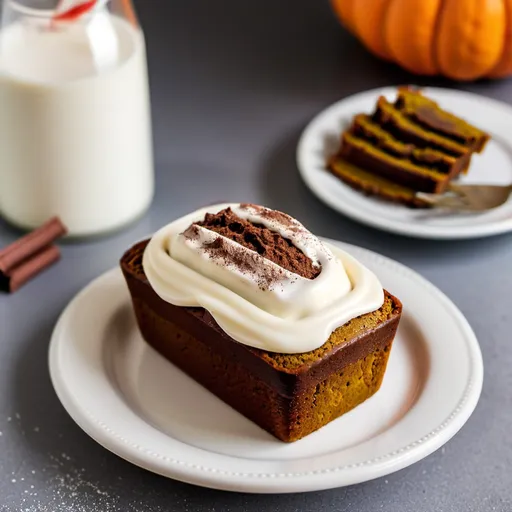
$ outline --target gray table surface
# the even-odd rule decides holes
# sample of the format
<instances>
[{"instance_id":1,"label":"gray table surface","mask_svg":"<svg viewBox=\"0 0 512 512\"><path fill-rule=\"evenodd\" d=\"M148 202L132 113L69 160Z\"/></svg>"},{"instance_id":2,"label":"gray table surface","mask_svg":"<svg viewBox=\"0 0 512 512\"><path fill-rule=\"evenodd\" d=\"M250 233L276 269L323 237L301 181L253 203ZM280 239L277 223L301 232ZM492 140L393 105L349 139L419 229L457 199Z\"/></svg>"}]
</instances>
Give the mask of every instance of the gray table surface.
<instances>
[{"instance_id":1,"label":"gray table surface","mask_svg":"<svg viewBox=\"0 0 512 512\"><path fill-rule=\"evenodd\" d=\"M13 296L0 296L0 510L33 512L186 511L314 511L455 512L512 511L512 353L511 342L512 235L474 241L440 242L406 239L363 227L329 210L309 193L298 177L294 156L298 136L309 119L329 104L352 93L379 86L412 82L453 87L448 81L418 79L367 54L353 38L339 28L325 1L288 0L256 2L193 0L137 2L148 42L158 189L151 211L131 228L103 240L63 246L63 261ZM96 276L115 265L124 248L139 237L201 205L222 200L258 202L290 212L318 234L351 242L390 256L415 269L447 293L468 318L480 340L485 364L485 381L480 403L466 426L444 448L411 467L387 477L361 485L315 493L277 496L244 495L203 489L162 478L127 463L96 444L73 423L56 398L49 379L47 365L48 342L57 317L74 294ZM512 80L457 86L512 103ZM0 247L15 239L18 234L0 222Z\"/></svg>"}]
</instances>

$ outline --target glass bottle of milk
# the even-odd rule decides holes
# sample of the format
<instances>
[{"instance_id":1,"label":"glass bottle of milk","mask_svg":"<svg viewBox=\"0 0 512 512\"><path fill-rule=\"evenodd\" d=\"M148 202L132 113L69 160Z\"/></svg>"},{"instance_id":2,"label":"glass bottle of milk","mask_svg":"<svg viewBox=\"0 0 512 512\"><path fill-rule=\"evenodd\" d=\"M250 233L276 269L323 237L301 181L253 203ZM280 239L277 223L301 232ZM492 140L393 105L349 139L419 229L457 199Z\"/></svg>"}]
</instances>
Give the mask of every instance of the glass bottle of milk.
<instances>
[{"instance_id":1,"label":"glass bottle of milk","mask_svg":"<svg viewBox=\"0 0 512 512\"><path fill-rule=\"evenodd\" d=\"M152 200L154 187L150 112L145 43L130 0L3 0L0 34L0 212L8 221L25 229L32 229L57 214L67 226L71 236L89 236L118 229L143 214Z\"/></svg>"}]
</instances>

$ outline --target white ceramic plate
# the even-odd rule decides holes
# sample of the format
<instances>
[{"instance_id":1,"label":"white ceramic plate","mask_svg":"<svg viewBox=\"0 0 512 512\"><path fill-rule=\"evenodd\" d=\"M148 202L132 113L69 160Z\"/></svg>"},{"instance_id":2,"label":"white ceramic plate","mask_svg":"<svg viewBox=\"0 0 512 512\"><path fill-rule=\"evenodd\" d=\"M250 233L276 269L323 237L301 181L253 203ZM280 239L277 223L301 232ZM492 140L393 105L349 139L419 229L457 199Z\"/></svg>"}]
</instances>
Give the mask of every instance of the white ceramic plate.
<instances>
[{"instance_id":1,"label":"white ceramic plate","mask_svg":"<svg viewBox=\"0 0 512 512\"><path fill-rule=\"evenodd\" d=\"M412 209L386 202L374 197L368 197L353 189L325 170L326 159L338 150L341 132L348 127L354 115L362 112L371 113L374 109L378 96L383 95L391 100L396 97L396 86L368 91L349 97L331 106L315 117L305 130L298 144L297 153L298 168L305 183L316 196L335 210L359 222L387 231L414 237L441 239L455 239L484 237L512 231L512 198L504 205L494 210L477 214L449 214ZM473 156L469 174L460 181L465 183L512 184L512 107L504 103L467 92L437 88L424 88L425 94L439 102L440 106L464 118L492 135L492 139L482 154Z\"/></svg>"},{"instance_id":2,"label":"white ceramic plate","mask_svg":"<svg viewBox=\"0 0 512 512\"><path fill-rule=\"evenodd\" d=\"M465 423L477 404L483 380L483 365L478 343L468 323L452 302L430 283L404 266L365 249L339 244L377 273L386 288L403 300L404 312L381 390L361 406L300 441L290 444L280 442L223 403L159 355L142 340L137 329L127 289L120 271L115 269L98 278L75 298L61 316L51 341L49 359L52 382L62 403L77 424L101 445L134 464L168 477L198 485L227 490L264 493L282 493L319 490L354 484L392 473L427 456L449 440Z\"/></svg>"}]
</instances>

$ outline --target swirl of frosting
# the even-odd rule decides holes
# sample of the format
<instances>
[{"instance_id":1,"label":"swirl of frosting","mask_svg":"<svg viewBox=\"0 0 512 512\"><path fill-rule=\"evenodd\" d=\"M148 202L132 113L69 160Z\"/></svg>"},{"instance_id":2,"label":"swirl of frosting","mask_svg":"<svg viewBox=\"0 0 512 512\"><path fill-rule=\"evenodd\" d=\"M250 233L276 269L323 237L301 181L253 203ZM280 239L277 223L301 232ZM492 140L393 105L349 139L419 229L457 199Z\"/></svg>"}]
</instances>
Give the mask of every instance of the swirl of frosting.
<instances>
[{"instance_id":1,"label":"swirl of frosting","mask_svg":"<svg viewBox=\"0 0 512 512\"><path fill-rule=\"evenodd\" d=\"M380 309L384 300L383 289L376 276L343 250L319 240L300 223L288 215L259 206L234 203L218 205L198 210L162 228L153 236L145 250L143 260L144 271L152 288L164 300L176 306L202 307L210 312L220 327L237 342L268 351L291 354L312 351L325 343L333 330L356 317ZM220 212L229 207L237 218L268 229L287 240L309 259L316 276L310 279L281 266L255 251L200 224L206 215Z\"/></svg>"}]
</instances>

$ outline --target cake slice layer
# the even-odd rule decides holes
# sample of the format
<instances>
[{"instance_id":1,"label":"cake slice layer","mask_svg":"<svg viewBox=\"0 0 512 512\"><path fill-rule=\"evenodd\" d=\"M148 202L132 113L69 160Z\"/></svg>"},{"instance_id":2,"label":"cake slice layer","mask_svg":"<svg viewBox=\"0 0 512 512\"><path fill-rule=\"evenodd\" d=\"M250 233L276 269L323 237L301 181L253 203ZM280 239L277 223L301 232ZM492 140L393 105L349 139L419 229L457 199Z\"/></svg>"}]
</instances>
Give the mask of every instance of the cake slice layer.
<instances>
[{"instance_id":1,"label":"cake slice layer","mask_svg":"<svg viewBox=\"0 0 512 512\"><path fill-rule=\"evenodd\" d=\"M378 147L374 147L366 141L346 132L342 137L342 143L339 154L341 158L357 166L370 171L374 174L387 178L392 181L418 191L433 193L440 193L445 190L452 175L435 171L426 167L417 165L407 160L390 155Z\"/></svg>"},{"instance_id":2,"label":"cake slice layer","mask_svg":"<svg viewBox=\"0 0 512 512\"><path fill-rule=\"evenodd\" d=\"M337 177L351 187L362 192L367 195L380 197L391 202L402 204L414 208L426 208L428 205L416 197L416 192L411 188L400 185L380 176L373 174L350 163L335 155L330 161L328 166L330 171Z\"/></svg>"},{"instance_id":3,"label":"cake slice layer","mask_svg":"<svg viewBox=\"0 0 512 512\"><path fill-rule=\"evenodd\" d=\"M400 141L373 121L370 116L363 114L355 115L350 131L354 135L369 142L372 146L376 147L393 156L409 160L416 165L428 167L433 170L455 176L466 170L469 164L471 154L469 152L463 156L457 157L429 147L421 148L416 148L413 144Z\"/></svg>"},{"instance_id":4,"label":"cake slice layer","mask_svg":"<svg viewBox=\"0 0 512 512\"><path fill-rule=\"evenodd\" d=\"M430 147L457 157L471 153L469 148L446 137L427 130L412 121L393 105L387 101L385 97L379 97L376 109L372 117L373 120L400 141L411 143L420 148Z\"/></svg>"},{"instance_id":5,"label":"cake slice layer","mask_svg":"<svg viewBox=\"0 0 512 512\"><path fill-rule=\"evenodd\" d=\"M421 94L421 92L408 88L400 88L397 99L394 106L407 117L419 125L431 131L448 138L458 143L467 147L472 151L481 152L490 138L489 134L479 129L460 118L440 108L437 103Z\"/></svg>"}]
</instances>

